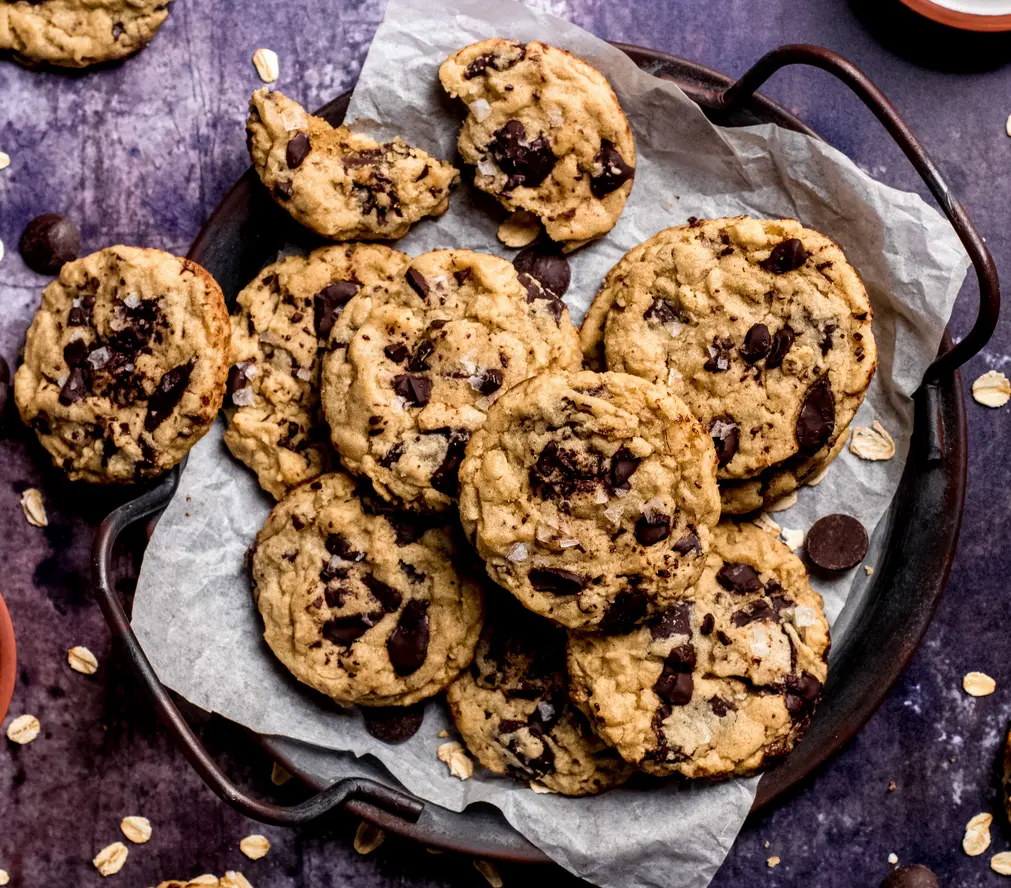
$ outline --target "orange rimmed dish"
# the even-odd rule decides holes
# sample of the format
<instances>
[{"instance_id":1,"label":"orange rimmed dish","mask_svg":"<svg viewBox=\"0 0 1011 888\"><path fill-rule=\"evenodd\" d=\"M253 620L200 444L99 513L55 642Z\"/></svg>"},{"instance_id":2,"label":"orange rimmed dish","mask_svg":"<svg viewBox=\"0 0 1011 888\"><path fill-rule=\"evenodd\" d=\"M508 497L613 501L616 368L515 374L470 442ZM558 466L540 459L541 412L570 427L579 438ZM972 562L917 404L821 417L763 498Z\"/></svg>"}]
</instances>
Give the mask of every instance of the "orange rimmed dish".
<instances>
[{"instance_id":1,"label":"orange rimmed dish","mask_svg":"<svg viewBox=\"0 0 1011 888\"><path fill-rule=\"evenodd\" d=\"M2 597L0 597L0 722L4 719L8 711L14 689L16 673L16 649L14 631L10 616Z\"/></svg>"},{"instance_id":2,"label":"orange rimmed dish","mask_svg":"<svg viewBox=\"0 0 1011 888\"><path fill-rule=\"evenodd\" d=\"M941 24L963 30L982 32L1004 32L1011 31L1011 3L1006 0L900 0L908 7L920 14Z\"/></svg>"}]
</instances>

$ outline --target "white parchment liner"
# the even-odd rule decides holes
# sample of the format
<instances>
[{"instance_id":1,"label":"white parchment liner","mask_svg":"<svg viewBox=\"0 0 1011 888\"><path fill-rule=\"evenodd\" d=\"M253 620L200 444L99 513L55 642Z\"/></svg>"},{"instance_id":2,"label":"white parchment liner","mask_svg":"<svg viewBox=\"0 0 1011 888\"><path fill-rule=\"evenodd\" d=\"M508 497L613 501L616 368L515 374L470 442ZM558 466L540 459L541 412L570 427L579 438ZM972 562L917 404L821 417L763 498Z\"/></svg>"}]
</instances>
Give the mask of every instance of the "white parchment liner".
<instances>
[{"instance_id":1,"label":"white parchment liner","mask_svg":"<svg viewBox=\"0 0 1011 888\"><path fill-rule=\"evenodd\" d=\"M818 516L837 511L857 515L872 532L894 496L903 468L912 426L912 395L936 350L969 261L946 221L918 197L877 183L836 150L816 140L769 125L730 130L714 127L676 87L641 71L623 53L569 23L505 0L454 0L438 7L430 0L391 0L366 61L348 112L359 128L382 138L398 135L438 156L452 159L462 110L443 95L436 73L443 58L463 45L493 36L550 42L587 60L607 76L622 103L638 144L636 183L623 215L610 235L572 256L572 284L565 299L579 322L605 273L626 251L664 227L699 218L744 214L795 218L837 240L868 286L881 365L855 424L868 425L877 417L896 439L898 455L889 462L864 462L845 451L820 486L803 490L795 507L774 517L786 528L807 529ZM411 792L456 811L479 799L496 805L517 829L564 867L600 886L706 886L727 853L751 805L757 779L685 786L665 780L584 800L538 795L506 778L479 773L462 783L436 757L440 729L453 730L442 704L430 704L421 731L405 744L388 747L367 735L357 712L344 712L292 680L266 648L243 568L243 555L272 505L251 474L226 454L219 425L193 449L178 492L160 522L147 550L134 603L133 626L163 682L193 703L262 733L280 735L357 756L372 755ZM511 256L494 237L498 221L463 188L455 194L447 216L422 223L396 246L412 255L434 248L468 248ZM848 601L851 611L870 581L859 568L833 582L815 582L834 621ZM307 755L317 772L334 778L376 765L345 755Z\"/></svg>"}]
</instances>

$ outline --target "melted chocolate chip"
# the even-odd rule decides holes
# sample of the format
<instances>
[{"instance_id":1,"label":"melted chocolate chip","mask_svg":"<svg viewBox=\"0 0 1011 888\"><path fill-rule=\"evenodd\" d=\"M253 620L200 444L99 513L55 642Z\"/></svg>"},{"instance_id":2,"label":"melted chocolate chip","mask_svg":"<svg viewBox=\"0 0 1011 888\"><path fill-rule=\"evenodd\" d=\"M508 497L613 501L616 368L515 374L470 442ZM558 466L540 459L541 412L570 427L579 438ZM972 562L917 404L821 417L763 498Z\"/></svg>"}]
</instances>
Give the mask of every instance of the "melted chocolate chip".
<instances>
[{"instance_id":1,"label":"melted chocolate chip","mask_svg":"<svg viewBox=\"0 0 1011 888\"><path fill-rule=\"evenodd\" d=\"M562 300L546 289L537 281L529 275L519 272L518 279L527 292L527 301L529 305L539 300L546 302L546 308L557 325L566 307Z\"/></svg>"},{"instance_id":2,"label":"melted chocolate chip","mask_svg":"<svg viewBox=\"0 0 1011 888\"><path fill-rule=\"evenodd\" d=\"M666 301L659 297L655 297L652 302L643 315L644 320L653 321L663 326L668 325L681 320L678 311Z\"/></svg>"},{"instance_id":3,"label":"melted chocolate chip","mask_svg":"<svg viewBox=\"0 0 1011 888\"><path fill-rule=\"evenodd\" d=\"M629 489L628 479L635 473L641 461L626 447L620 447L611 458L610 477L610 486L615 490L622 490Z\"/></svg>"},{"instance_id":4,"label":"melted chocolate chip","mask_svg":"<svg viewBox=\"0 0 1011 888\"><path fill-rule=\"evenodd\" d=\"M240 362L230 367L226 384L226 405L233 405L233 399L235 394L250 386L250 381L245 372L252 362Z\"/></svg>"},{"instance_id":5,"label":"melted chocolate chip","mask_svg":"<svg viewBox=\"0 0 1011 888\"><path fill-rule=\"evenodd\" d=\"M346 537L339 533L329 533L326 538L324 545L328 552L345 560L352 561L359 561L364 559L364 554L353 549Z\"/></svg>"},{"instance_id":6,"label":"melted chocolate chip","mask_svg":"<svg viewBox=\"0 0 1011 888\"><path fill-rule=\"evenodd\" d=\"M501 386L503 382L503 375L501 371L496 369L490 369L485 371L481 374L478 391L483 395L489 395L498 390Z\"/></svg>"},{"instance_id":7,"label":"melted chocolate chip","mask_svg":"<svg viewBox=\"0 0 1011 888\"><path fill-rule=\"evenodd\" d=\"M529 571L528 578L533 588L538 591L550 593L556 595L576 595L586 586L586 578L569 570L549 568L536 568Z\"/></svg>"},{"instance_id":8,"label":"melted chocolate chip","mask_svg":"<svg viewBox=\"0 0 1011 888\"><path fill-rule=\"evenodd\" d=\"M411 738L419 729L424 719L425 701L408 707L392 706L388 707L361 707L364 725L369 734L384 743L394 744L401 743Z\"/></svg>"},{"instance_id":9,"label":"melted chocolate chip","mask_svg":"<svg viewBox=\"0 0 1011 888\"><path fill-rule=\"evenodd\" d=\"M599 164L601 168L601 173L591 176L590 185L591 194L599 200L609 194L634 177L635 169L627 164L611 141L602 138L600 150L595 158L595 164Z\"/></svg>"},{"instance_id":10,"label":"melted chocolate chip","mask_svg":"<svg viewBox=\"0 0 1011 888\"><path fill-rule=\"evenodd\" d=\"M709 357L702 367L707 371L716 373L728 371L730 364L730 357L734 347L733 339L714 336L712 343L708 348Z\"/></svg>"},{"instance_id":11,"label":"melted chocolate chip","mask_svg":"<svg viewBox=\"0 0 1011 888\"><path fill-rule=\"evenodd\" d=\"M286 148L286 162L289 169L295 169L299 167L308 155L311 149L310 141L307 134L299 132L294 135L289 141Z\"/></svg>"},{"instance_id":12,"label":"melted chocolate chip","mask_svg":"<svg viewBox=\"0 0 1011 888\"><path fill-rule=\"evenodd\" d=\"M693 681L691 673L696 663L695 649L688 643L673 649L665 660L663 670L653 687L654 692L662 699L672 705L683 706L690 702L693 691Z\"/></svg>"},{"instance_id":13,"label":"melted chocolate chip","mask_svg":"<svg viewBox=\"0 0 1011 888\"><path fill-rule=\"evenodd\" d=\"M754 622L763 621L778 622L778 613L769 603L762 599L757 599L733 613L732 622L734 626L741 627Z\"/></svg>"},{"instance_id":14,"label":"melted chocolate chip","mask_svg":"<svg viewBox=\"0 0 1011 888\"><path fill-rule=\"evenodd\" d=\"M653 639L662 639L671 637L675 635L691 635L691 620L692 604L685 602L671 606L666 610L649 626Z\"/></svg>"},{"instance_id":15,"label":"melted chocolate chip","mask_svg":"<svg viewBox=\"0 0 1011 888\"><path fill-rule=\"evenodd\" d=\"M431 369L428 360L435 351L435 345L430 339L423 339L417 345L412 353L407 365L407 369L413 373L419 373Z\"/></svg>"},{"instance_id":16,"label":"melted chocolate chip","mask_svg":"<svg viewBox=\"0 0 1011 888\"><path fill-rule=\"evenodd\" d=\"M314 295L314 326L317 336L322 339L326 339L345 304L358 292L359 287L357 283L346 281L335 281L324 288Z\"/></svg>"},{"instance_id":17,"label":"melted chocolate chip","mask_svg":"<svg viewBox=\"0 0 1011 888\"><path fill-rule=\"evenodd\" d=\"M370 574L366 574L361 580L387 613L392 613L398 609L402 601L402 596L400 592Z\"/></svg>"},{"instance_id":18,"label":"melted chocolate chip","mask_svg":"<svg viewBox=\"0 0 1011 888\"><path fill-rule=\"evenodd\" d=\"M399 374L393 378L392 383L395 392L413 406L422 407L428 403L431 394L432 384L431 380L418 376L406 374Z\"/></svg>"},{"instance_id":19,"label":"melted chocolate chip","mask_svg":"<svg viewBox=\"0 0 1011 888\"><path fill-rule=\"evenodd\" d=\"M789 712L794 715L812 707L819 697L822 685L815 677L805 671L798 677L791 676L787 681L787 692L785 698L785 703Z\"/></svg>"},{"instance_id":20,"label":"melted chocolate chip","mask_svg":"<svg viewBox=\"0 0 1011 888\"><path fill-rule=\"evenodd\" d=\"M784 326L774 334L770 351L765 364L766 369L774 369L779 367L794 343L795 337L794 333L790 327Z\"/></svg>"},{"instance_id":21,"label":"melted chocolate chip","mask_svg":"<svg viewBox=\"0 0 1011 888\"><path fill-rule=\"evenodd\" d=\"M609 606L601 622L600 628L603 633L620 634L627 633L639 622L645 617L649 603L647 595L639 589L624 589L616 595L614 600Z\"/></svg>"},{"instance_id":22,"label":"melted chocolate chip","mask_svg":"<svg viewBox=\"0 0 1011 888\"><path fill-rule=\"evenodd\" d=\"M429 602L413 598L404 607L397 625L389 637L386 644L388 655L396 673L402 676L411 674L421 667L426 659L429 641L429 622L428 610Z\"/></svg>"},{"instance_id":23,"label":"melted chocolate chip","mask_svg":"<svg viewBox=\"0 0 1011 888\"><path fill-rule=\"evenodd\" d=\"M740 356L749 364L753 364L769 355L772 345L772 341L768 327L763 324L755 324L747 332L744 342L739 349Z\"/></svg>"},{"instance_id":24,"label":"melted chocolate chip","mask_svg":"<svg viewBox=\"0 0 1011 888\"><path fill-rule=\"evenodd\" d=\"M702 550L701 542L698 536L694 533L687 533L672 545L672 549L679 554L686 555L693 552L700 553Z\"/></svg>"},{"instance_id":25,"label":"melted chocolate chip","mask_svg":"<svg viewBox=\"0 0 1011 888\"><path fill-rule=\"evenodd\" d=\"M534 244L520 251L513 260L513 265L518 273L526 274L541 284L545 291L559 299L564 295L570 283L571 272L568 260L557 246L545 244Z\"/></svg>"},{"instance_id":26,"label":"melted chocolate chip","mask_svg":"<svg viewBox=\"0 0 1011 888\"><path fill-rule=\"evenodd\" d=\"M738 451L740 438L740 430L737 424L725 418L715 418L709 424L708 430L712 438L718 460L718 464L721 468L731 461Z\"/></svg>"},{"instance_id":27,"label":"melted chocolate chip","mask_svg":"<svg viewBox=\"0 0 1011 888\"><path fill-rule=\"evenodd\" d=\"M156 429L173 411L180 401L187 387L193 367L192 361L171 369L164 374L157 385L153 394L148 398L148 409L145 419L144 426L146 431L150 432Z\"/></svg>"},{"instance_id":28,"label":"melted chocolate chip","mask_svg":"<svg viewBox=\"0 0 1011 888\"><path fill-rule=\"evenodd\" d=\"M403 442L397 442L390 447L384 455L377 460L380 466L384 468L389 468L397 462L403 455L405 448Z\"/></svg>"},{"instance_id":29,"label":"melted chocolate chip","mask_svg":"<svg viewBox=\"0 0 1011 888\"><path fill-rule=\"evenodd\" d=\"M749 565L742 563L725 563L717 573L717 579L721 586L730 591L740 594L750 594L762 591L763 587L757 572Z\"/></svg>"},{"instance_id":30,"label":"melted chocolate chip","mask_svg":"<svg viewBox=\"0 0 1011 888\"><path fill-rule=\"evenodd\" d=\"M700 632L703 636L707 636L711 635L715 626L715 616L711 613L707 613L704 617L700 627Z\"/></svg>"},{"instance_id":31,"label":"melted chocolate chip","mask_svg":"<svg viewBox=\"0 0 1011 888\"><path fill-rule=\"evenodd\" d=\"M406 273L406 280L409 285L423 300L427 302L430 292L430 287L427 281L421 273L411 266Z\"/></svg>"},{"instance_id":32,"label":"melted chocolate chip","mask_svg":"<svg viewBox=\"0 0 1011 888\"><path fill-rule=\"evenodd\" d=\"M635 535L638 542L644 546L651 546L668 538L670 534L670 519L667 515L650 512L652 513L642 515L637 521L635 527Z\"/></svg>"},{"instance_id":33,"label":"melted chocolate chip","mask_svg":"<svg viewBox=\"0 0 1011 888\"><path fill-rule=\"evenodd\" d=\"M826 570L841 571L851 569L861 562L866 555L868 547L868 537L865 529L859 521L851 516L840 514L832 514L819 519L810 529L806 538L805 547L808 557L818 566Z\"/></svg>"},{"instance_id":34,"label":"melted chocolate chip","mask_svg":"<svg viewBox=\"0 0 1011 888\"><path fill-rule=\"evenodd\" d=\"M828 441L834 431L835 421L835 402L827 373L811 385L806 394L796 422L795 435L799 450L805 454L813 454L822 448Z\"/></svg>"},{"instance_id":35,"label":"melted chocolate chip","mask_svg":"<svg viewBox=\"0 0 1011 888\"><path fill-rule=\"evenodd\" d=\"M441 465L433 474L430 480L431 485L434 489L451 497L456 497L458 493L458 473L465 454L470 435L469 431L465 429L443 430L443 433L450 435L446 454Z\"/></svg>"},{"instance_id":36,"label":"melted chocolate chip","mask_svg":"<svg viewBox=\"0 0 1011 888\"><path fill-rule=\"evenodd\" d=\"M777 245L771 252L768 258L760 263L762 268L775 274L782 274L799 268L806 262L808 255L801 241L796 238L790 238Z\"/></svg>"},{"instance_id":37,"label":"melted chocolate chip","mask_svg":"<svg viewBox=\"0 0 1011 888\"><path fill-rule=\"evenodd\" d=\"M405 344L400 343L398 344L389 345L384 348L384 353L387 358L398 364L407 359L410 353Z\"/></svg>"},{"instance_id":38,"label":"melted chocolate chip","mask_svg":"<svg viewBox=\"0 0 1011 888\"><path fill-rule=\"evenodd\" d=\"M51 213L38 216L28 223L21 236L19 248L26 265L37 272L48 275L58 273L64 264L77 258L79 254L80 244L80 234L76 225L69 219L59 214Z\"/></svg>"},{"instance_id":39,"label":"melted chocolate chip","mask_svg":"<svg viewBox=\"0 0 1011 888\"><path fill-rule=\"evenodd\" d=\"M67 406L79 402L85 397L86 391L86 384L84 374L80 367L75 366L71 369L66 381L61 389L58 398L60 404Z\"/></svg>"},{"instance_id":40,"label":"melted chocolate chip","mask_svg":"<svg viewBox=\"0 0 1011 888\"><path fill-rule=\"evenodd\" d=\"M506 184L506 191L520 186L535 187L539 185L547 178L554 166L556 158L551 149L549 141L542 135L528 142L526 129L520 121L512 119L499 129L488 144L488 148L493 158L499 167L509 178Z\"/></svg>"},{"instance_id":41,"label":"melted chocolate chip","mask_svg":"<svg viewBox=\"0 0 1011 888\"><path fill-rule=\"evenodd\" d=\"M322 637L333 644L339 646L349 646L377 623L383 616L383 612L377 612L332 618L322 625Z\"/></svg>"}]
</instances>

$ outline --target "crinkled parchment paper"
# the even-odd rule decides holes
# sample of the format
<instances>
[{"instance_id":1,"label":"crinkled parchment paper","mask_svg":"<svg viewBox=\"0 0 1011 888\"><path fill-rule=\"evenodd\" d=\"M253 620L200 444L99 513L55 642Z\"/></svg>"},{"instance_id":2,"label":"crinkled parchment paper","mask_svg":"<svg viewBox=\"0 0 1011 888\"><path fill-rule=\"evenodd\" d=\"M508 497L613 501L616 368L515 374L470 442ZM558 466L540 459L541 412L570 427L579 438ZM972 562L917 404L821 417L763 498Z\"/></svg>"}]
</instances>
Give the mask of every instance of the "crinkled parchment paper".
<instances>
[{"instance_id":1,"label":"crinkled parchment paper","mask_svg":"<svg viewBox=\"0 0 1011 888\"><path fill-rule=\"evenodd\" d=\"M348 113L360 128L380 137L400 135L438 156L452 158L462 111L443 95L436 72L446 55L471 42L494 36L546 41L571 51L600 69L615 88L638 143L637 175L625 212L609 236L574 254L568 304L578 322L607 270L629 249L663 228L688 219L743 214L794 217L837 240L860 273L872 297L881 365L855 424L868 426L876 417L895 438L899 454L889 462L864 462L845 451L819 487L803 489L794 508L774 515L784 528L805 529L820 515L838 511L857 515L872 532L886 511L900 480L912 426L912 395L936 350L969 261L947 223L919 198L876 183L844 156L822 142L769 125L735 130L716 129L675 86L640 71L624 54L573 25L504 0L455 0L439 6L431 0L392 0L367 58ZM452 729L442 704L430 703L422 729L406 744L388 747L367 735L357 711L344 712L292 680L265 647L243 567L243 555L272 504L249 473L226 454L219 426L194 448L177 493L148 546L134 605L133 625L162 680L193 703L265 734L282 735L332 750L325 754L299 753L317 772L334 777L378 765L353 759L369 753L413 793L457 811L480 799L496 805L516 828L567 869L601 886L705 886L726 855L750 807L757 780L686 786L667 781L581 800L533 793L508 779L481 774L461 783L436 758L440 729ZM466 188L459 189L445 217L422 223L396 246L413 255L434 248L460 247L511 255L494 237L500 217L474 205ZM816 582L832 619L857 601L870 581L860 568L833 582Z\"/></svg>"}]
</instances>

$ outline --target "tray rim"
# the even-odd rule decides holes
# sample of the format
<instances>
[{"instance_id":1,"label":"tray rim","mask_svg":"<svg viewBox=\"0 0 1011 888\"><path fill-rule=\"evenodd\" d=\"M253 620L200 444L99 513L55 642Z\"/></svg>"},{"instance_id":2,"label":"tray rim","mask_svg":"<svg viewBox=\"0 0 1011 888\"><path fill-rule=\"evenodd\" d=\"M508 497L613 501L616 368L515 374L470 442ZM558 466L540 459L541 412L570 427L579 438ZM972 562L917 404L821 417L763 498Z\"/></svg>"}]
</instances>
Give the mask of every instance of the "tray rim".
<instances>
[{"instance_id":1,"label":"tray rim","mask_svg":"<svg viewBox=\"0 0 1011 888\"><path fill-rule=\"evenodd\" d=\"M830 747L811 755L793 778L777 781L773 778L781 769L770 770L763 777L752 813L788 792L831 757L861 728L880 705L916 650L928 626L945 587L958 538L964 504L966 461L966 431L964 402L959 375L956 370L943 384L950 391L937 395L946 401L955 435L949 440L953 461L950 479L953 483L948 539L929 597L924 598L920 618L893 661L893 667L877 692L869 697L850 726L834 735ZM676 82L692 99L703 102L734 83L734 79L705 66L652 49L619 43L615 44L642 67L655 65L693 75L694 80L683 80L667 71L659 75ZM529 850L496 852L420 835L414 824L409 824L366 801L352 798L343 805L349 811L392 832L406 835L436 847L514 862L543 863L551 859L528 842ZM773 122L818 137L808 126L776 103L757 93L747 106L760 109L763 122ZM213 222L228 209L229 200L243 190L250 174L247 170L224 196L193 243L189 255L195 259L206 250ZM284 764L287 758L272 745L270 737L253 735L262 746ZM323 785L308 778L296 767L291 771L316 789L325 789ZM426 801L426 807L439 809L454 817L467 817L467 811L457 814ZM342 101L350 93L346 93L326 105L319 114ZM804 747L802 743L786 761L793 762ZM939 351L944 352L951 344L947 333ZM509 832L515 832L502 817L502 823ZM764 792L764 786L771 782L770 788Z\"/></svg>"}]
</instances>

